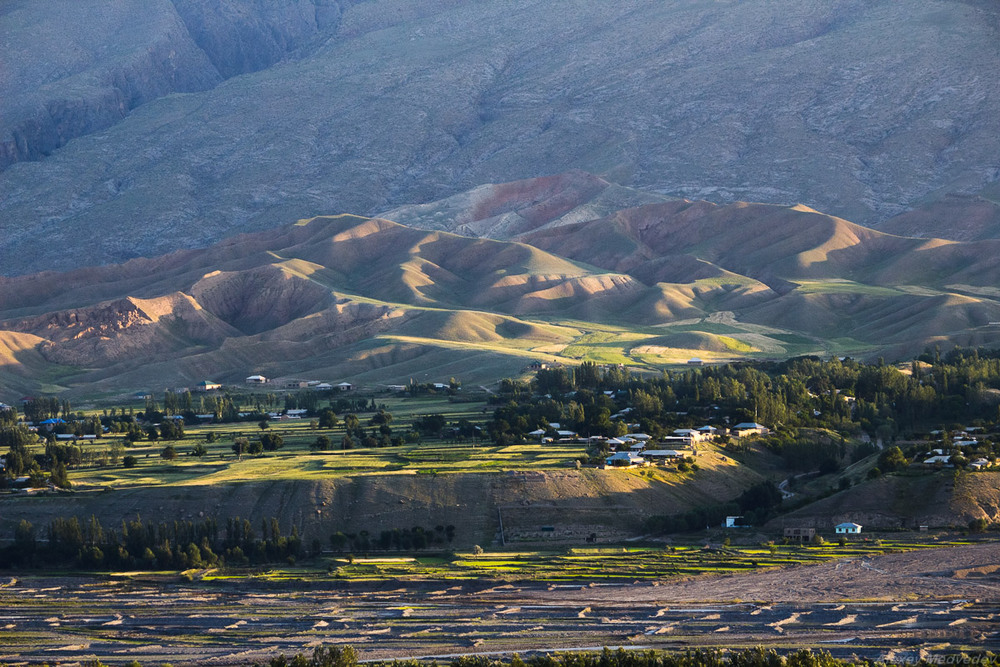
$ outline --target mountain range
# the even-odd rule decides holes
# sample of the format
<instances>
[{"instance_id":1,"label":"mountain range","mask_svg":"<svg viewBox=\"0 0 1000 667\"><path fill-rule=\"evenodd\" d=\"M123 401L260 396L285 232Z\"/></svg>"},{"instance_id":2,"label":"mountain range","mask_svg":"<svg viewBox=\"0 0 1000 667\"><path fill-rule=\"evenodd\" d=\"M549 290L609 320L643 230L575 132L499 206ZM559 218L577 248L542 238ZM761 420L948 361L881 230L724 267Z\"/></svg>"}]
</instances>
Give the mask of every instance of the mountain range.
<instances>
[{"instance_id":1,"label":"mountain range","mask_svg":"<svg viewBox=\"0 0 1000 667\"><path fill-rule=\"evenodd\" d=\"M0 279L0 399L27 392L97 394L192 385L203 378L235 383L256 372L275 378L342 379L369 385L460 379L478 383L521 374L533 360L573 364L585 359L653 370L699 357L705 361L778 358L806 354L900 357L936 345L1000 343L999 239L969 243L888 235L805 207L656 198L579 171L558 176L481 187L440 201L394 210L396 221L348 215L314 217L267 231L237 236L212 246L108 265Z\"/></svg>"},{"instance_id":2,"label":"mountain range","mask_svg":"<svg viewBox=\"0 0 1000 667\"><path fill-rule=\"evenodd\" d=\"M49 0L9 0L0 6L4 52L0 86L0 274L23 275L47 269L65 270L210 245L238 233L264 230L335 210L386 217L399 206L436 201L490 182L507 182L582 169L651 197L705 199L724 206L742 200L807 206L890 232L968 240L997 237L996 183L1000 177L1000 34L997 3L987 0L628 0L623 2L419 0Z\"/></svg>"}]
</instances>

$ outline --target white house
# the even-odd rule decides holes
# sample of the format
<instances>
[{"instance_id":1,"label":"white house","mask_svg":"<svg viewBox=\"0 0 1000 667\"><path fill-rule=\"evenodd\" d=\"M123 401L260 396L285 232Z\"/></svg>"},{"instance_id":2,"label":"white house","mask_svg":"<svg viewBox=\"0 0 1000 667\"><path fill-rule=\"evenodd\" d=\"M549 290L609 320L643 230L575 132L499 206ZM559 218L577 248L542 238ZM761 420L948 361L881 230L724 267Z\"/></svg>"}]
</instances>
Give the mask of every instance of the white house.
<instances>
[{"instance_id":1,"label":"white house","mask_svg":"<svg viewBox=\"0 0 1000 667\"><path fill-rule=\"evenodd\" d=\"M353 389L353 384L346 382L342 382L333 386L337 389L341 391L349 391Z\"/></svg>"},{"instance_id":2,"label":"white house","mask_svg":"<svg viewBox=\"0 0 1000 667\"><path fill-rule=\"evenodd\" d=\"M244 379L246 384L255 385L262 385L267 383L267 377L260 375L252 375Z\"/></svg>"},{"instance_id":3,"label":"white house","mask_svg":"<svg viewBox=\"0 0 1000 667\"><path fill-rule=\"evenodd\" d=\"M617 452L606 459L606 467L627 467L635 465L645 465L645 459L634 452Z\"/></svg>"},{"instance_id":4,"label":"white house","mask_svg":"<svg viewBox=\"0 0 1000 667\"><path fill-rule=\"evenodd\" d=\"M705 431L701 429L676 429L672 432L676 437L688 438L692 443L696 443L705 440L709 439L714 431L711 427L701 427L704 428L711 429L711 431Z\"/></svg>"},{"instance_id":5,"label":"white house","mask_svg":"<svg viewBox=\"0 0 1000 667\"><path fill-rule=\"evenodd\" d=\"M862 526L858 524L850 522L845 522L835 526L835 534L861 534Z\"/></svg>"}]
</instances>

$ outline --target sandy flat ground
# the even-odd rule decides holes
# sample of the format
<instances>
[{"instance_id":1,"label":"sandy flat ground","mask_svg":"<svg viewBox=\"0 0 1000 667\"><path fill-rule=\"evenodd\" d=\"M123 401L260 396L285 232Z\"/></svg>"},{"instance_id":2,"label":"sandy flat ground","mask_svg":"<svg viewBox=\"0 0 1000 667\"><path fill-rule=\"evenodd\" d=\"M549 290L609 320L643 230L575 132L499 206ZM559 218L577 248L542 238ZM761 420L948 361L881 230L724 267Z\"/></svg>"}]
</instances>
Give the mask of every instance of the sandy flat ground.
<instances>
[{"instance_id":1,"label":"sandy flat ground","mask_svg":"<svg viewBox=\"0 0 1000 667\"><path fill-rule=\"evenodd\" d=\"M1000 543L982 543L974 545L918 551L860 559L846 559L742 575L706 576L677 581L666 580L652 584L636 584L628 589L628 599L635 601L687 602L722 601L826 602L848 600L899 600L965 598L1000 602ZM568 599L595 600L612 600L618 593L612 590L593 587L582 590L567 590L562 592Z\"/></svg>"}]
</instances>

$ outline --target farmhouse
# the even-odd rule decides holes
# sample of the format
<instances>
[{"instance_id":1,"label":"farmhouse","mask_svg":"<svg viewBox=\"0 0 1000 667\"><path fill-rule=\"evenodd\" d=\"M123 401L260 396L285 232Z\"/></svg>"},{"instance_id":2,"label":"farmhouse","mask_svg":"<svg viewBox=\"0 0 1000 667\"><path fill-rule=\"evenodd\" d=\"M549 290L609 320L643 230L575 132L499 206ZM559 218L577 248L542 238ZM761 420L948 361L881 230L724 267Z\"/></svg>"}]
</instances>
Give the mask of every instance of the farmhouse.
<instances>
[{"instance_id":1,"label":"farmhouse","mask_svg":"<svg viewBox=\"0 0 1000 667\"><path fill-rule=\"evenodd\" d=\"M807 541L812 540L816 533L815 528L806 528L800 527L790 528L786 527L784 530L784 537L801 541Z\"/></svg>"},{"instance_id":2,"label":"farmhouse","mask_svg":"<svg viewBox=\"0 0 1000 667\"><path fill-rule=\"evenodd\" d=\"M768 428L756 422L746 422L735 425L732 429L733 434L738 437L744 437L750 435L763 435L769 432Z\"/></svg>"},{"instance_id":3,"label":"farmhouse","mask_svg":"<svg viewBox=\"0 0 1000 667\"><path fill-rule=\"evenodd\" d=\"M665 461L671 459L682 459L686 455L682 451L670 449L661 449L659 450L647 450L643 452L643 456L649 459Z\"/></svg>"},{"instance_id":4,"label":"farmhouse","mask_svg":"<svg viewBox=\"0 0 1000 667\"><path fill-rule=\"evenodd\" d=\"M352 384L345 381L337 384L332 387L340 391L350 391L354 388Z\"/></svg>"},{"instance_id":5,"label":"farmhouse","mask_svg":"<svg viewBox=\"0 0 1000 667\"><path fill-rule=\"evenodd\" d=\"M845 522L835 526L835 534L861 534L862 526L858 524L850 522Z\"/></svg>"},{"instance_id":6,"label":"farmhouse","mask_svg":"<svg viewBox=\"0 0 1000 667\"><path fill-rule=\"evenodd\" d=\"M219 383L209 380L204 380L196 385L196 390L200 392L208 392L218 390L223 386Z\"/></svg>"},{"instance_id":7,"label":"farmhouse","mask_svg":"<svg viewBox=\"0 0 1000 667\"><path fill-rule=\"evenodd\" d=\"M251 375L245 379L245 383L251 385L262 385L267 383L267 377L260 375Z\"/></svg>"}]
</instances>

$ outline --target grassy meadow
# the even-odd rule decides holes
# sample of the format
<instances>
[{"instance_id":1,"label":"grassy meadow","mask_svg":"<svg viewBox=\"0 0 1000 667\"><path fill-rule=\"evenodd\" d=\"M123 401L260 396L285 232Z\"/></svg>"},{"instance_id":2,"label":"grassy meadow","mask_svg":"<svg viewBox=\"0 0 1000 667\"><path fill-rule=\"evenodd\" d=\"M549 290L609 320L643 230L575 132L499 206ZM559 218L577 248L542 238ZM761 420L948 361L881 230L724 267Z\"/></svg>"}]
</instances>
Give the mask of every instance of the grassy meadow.
<instances>
[{"instance_id":1,"label":"grassy meadow","mask_svg":"<svg viewBox=\"0 0 1000 667\"><path fill-rule=\"evenodd\" d=\"M137 459L133 468L116 465L85 465L71 469L70 476L75 489L207 485L249 481L307 479L383 474L425 474L493 472L515 469L521 470L566 469L586 452L583 443L557 443L496 446L485 439L454 440L423 436L419 442L387 447L342 449L341 445L345 432L343 421L334 429L321 429L310 419L290 419L270 422L266 432L280 435L285 443L279 450L261 455L237 457L231 447L237 437L258 438L262 432L257 422L249 422L187 426L183 440L141 441L125 447L122 456L130 455ZM483 401L452 403L446 397L408 398L391 397L377 400L393 417L391 425L394 435L410 431L414 419L427 415L442 415L449 424L464 420L482 424L492 413ZM79 441L82 448L96 452L108 451L116 441L125 444L122 436L111 434L97 441ZM313 451L310 447L321 435L331 439L331 450ZM173 460L166 460L160 455L168 445L173 446L178 456ZM203 445L208 452L200 457L190 454L197 443ZM367 431L371 412L357 415ZM215 442L208 442L208 434L214 434Z\"/></svg>"}]
</instances>

